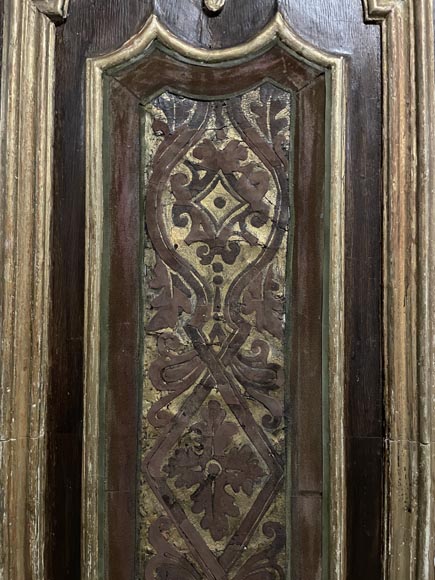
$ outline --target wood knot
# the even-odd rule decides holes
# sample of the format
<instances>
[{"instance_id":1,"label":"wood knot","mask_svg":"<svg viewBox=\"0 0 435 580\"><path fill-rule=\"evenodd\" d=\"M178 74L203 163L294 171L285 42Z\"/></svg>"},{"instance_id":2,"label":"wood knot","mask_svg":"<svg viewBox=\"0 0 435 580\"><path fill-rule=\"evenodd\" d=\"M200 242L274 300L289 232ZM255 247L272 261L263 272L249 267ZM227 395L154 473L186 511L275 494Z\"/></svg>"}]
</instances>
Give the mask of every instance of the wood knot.
<instances>
[{"instance_id":1,"label":"wood knot","mask_svg":"<svg viewBox=\"0 0 435 580\"><path fill-rule=\"evenodd\" d=\"M223 9L226 0L204 0L204 3L206 8L209 12L216 13Z\"/></svg>"}]
</instances>

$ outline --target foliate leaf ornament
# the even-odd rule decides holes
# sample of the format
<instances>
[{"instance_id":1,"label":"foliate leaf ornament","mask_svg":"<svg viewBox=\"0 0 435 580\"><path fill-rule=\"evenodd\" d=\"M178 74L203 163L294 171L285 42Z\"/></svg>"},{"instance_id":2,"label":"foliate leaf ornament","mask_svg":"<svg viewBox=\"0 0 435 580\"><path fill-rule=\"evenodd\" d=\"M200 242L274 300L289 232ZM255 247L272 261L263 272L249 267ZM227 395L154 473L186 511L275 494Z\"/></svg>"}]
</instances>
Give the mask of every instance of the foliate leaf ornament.
<instances>
[{"instance_id":1,"label":"foliate leaf ornament","mask_svg":"<svg viewBox=\"0 0 435 580\"><path fill-rule=\"evenodd\" d=\"M240 517L240 510L235 497L228 492L226 488L231 488L235 495L243 491L248 497L252 496L254 489L261 481L265 474L252 448L246 444L240 447L236 447L233 440L238 430L236 424L225 420L226 413L217 400L212 400L201 411L202 421L193 425L190 430L197 435L196 447L177 448L171 457L165 471L170 479L175 479L175 487L188 489L198 486L190 497L192 501L192 512L196 514L204 514L201 523L202 529L210 531L212 538L216 541L223 539L229 532L228 517Z\"/></svg>"},{"instance_id":2,"label":"foliate leaf ornament","mask_svg":"<svg viewBox=\"0 0 435 580\"><path fill-rule=\"evenodd\" d=\"M212 12L217 12L221 10L224 6L225 2L225 0L204 0L205 5L208 10Z\"/></svg>"},{"instance_id":3,"label":"foliate leaf ornament","mask_svg":"<svg viewBox=\"0 0 435 580\"><path fill-rule=\"evenodd\" d=\"M178 277L170 275L169 271L159 258L154 271L154 277L150 284L151 289L159 291L158 295L152 300L151 305L157 312L149 323L148 328L148 332L160 331L166 328L174 328L181 312L191 313L190 292L180 281Z\"/></svg>"}]
</instances>

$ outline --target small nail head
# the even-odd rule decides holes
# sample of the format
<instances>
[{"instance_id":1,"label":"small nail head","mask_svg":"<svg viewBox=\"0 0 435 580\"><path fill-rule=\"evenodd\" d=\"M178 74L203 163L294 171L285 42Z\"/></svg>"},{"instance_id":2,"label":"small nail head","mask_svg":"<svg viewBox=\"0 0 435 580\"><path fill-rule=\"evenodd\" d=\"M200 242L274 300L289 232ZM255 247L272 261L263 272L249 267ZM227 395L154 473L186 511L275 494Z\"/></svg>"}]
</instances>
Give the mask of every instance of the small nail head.
<instances>
[{"instance_id":1,"label":"small nail head","mask_svg":"<svg viewBox=\"0 0 435 580\"><path fill-rule=\"evenodd\" d=\"M218 12L224 7L225 1L226 0L204 0L205 6L210 12Z\"/></svg>"}]
</instances>

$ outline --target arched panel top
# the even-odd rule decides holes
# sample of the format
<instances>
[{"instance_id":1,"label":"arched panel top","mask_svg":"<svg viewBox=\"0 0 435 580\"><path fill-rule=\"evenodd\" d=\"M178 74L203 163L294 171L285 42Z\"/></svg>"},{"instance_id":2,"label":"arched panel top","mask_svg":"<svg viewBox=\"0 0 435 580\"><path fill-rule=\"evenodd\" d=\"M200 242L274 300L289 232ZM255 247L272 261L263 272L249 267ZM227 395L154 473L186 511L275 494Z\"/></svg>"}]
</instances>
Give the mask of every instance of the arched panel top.
<instances>
[{"instance_id":1,"label":"arched panel top","mask_svg":"<svg viewBox=\"0 0 435 580\"><path fill-rule=\"evenodd\" d=\"M293 54L295 58L317 69L330 69L335 67L343 60L342 56L328 53L313 46L295 34L286 22L281 14L277 13L268 25L256 37L245 43L229 48L210 50L193 46L178 38L160 23L159 19L154 14L150 17L140 32L114 52L90 60L89 65L107 71L121 69L127 66L136 66L145 59L156 42L175 53L179 59L186 59L203 67L220 65L229 68L238 64L242 61L254 59L274 46L280 44L284 46Z\"/></svg>"}]
</instances>

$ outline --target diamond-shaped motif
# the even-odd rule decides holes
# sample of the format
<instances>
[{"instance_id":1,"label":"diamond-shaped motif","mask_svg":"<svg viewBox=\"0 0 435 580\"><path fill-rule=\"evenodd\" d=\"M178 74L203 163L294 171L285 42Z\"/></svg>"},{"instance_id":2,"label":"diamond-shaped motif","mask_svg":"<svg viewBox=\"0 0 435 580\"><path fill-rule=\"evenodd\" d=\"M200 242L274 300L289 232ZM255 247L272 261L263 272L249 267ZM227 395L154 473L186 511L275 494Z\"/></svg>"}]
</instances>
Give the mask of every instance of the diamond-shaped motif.
<instances>
[{"instance_id":1,"label":"diamond-shaped motif","mask_svg":"<svg viewBox=\"0 0 435 580\"><path fill-rule=\"evenodd\" d=\"M191 339L197 346L199 354L211 372L197 386L191 396L186 399L177 416L171 433L160 438L145 460L144 466L149 484L195 551L202 552L207 551L211 562L216 565L218 577L233 564L243 546L272 502L281 485L283 478L283 468L275 451L261 429L256 423L240 391L229 378L224 379L222 366L218 356L206 347L204 338L196 328L186 328ZM202 516L201 529L209 530L213 539L226 538L226 546L218 560L195 525L195 513ZM195 446L194 442L183 449L180 444L189 426L200 436L202 448ZM226 405L238 423L226 420L227 414L216 399L212 399L207 403L211 392L216 386ZM177 489L189 489L199 486L189 494L191 505L183 506L175 493ZM233 498L242 491L247 497L251 493L254 501L242 510ZM230 529L226 526L232 518L237 518L237 529ZM232 438L236 439L236 433L242 434L242 443L232 445ZM247 463L243 472L235 470L242 462ZM194 421L197 412L202 414L202 421ZM223 512L218 519L206 515ZM237 342L239 333L235 333L233 340ZM214 492L213 487L219 485L220 489ZM247 479L242 484L242 475ZM233 494L227 493L228 486ZM243 443L243 437L250 442ZM216 498L223 498L216 504Z\"/></svg>"},{"instance_id":2,"label":"diamond-shaped motif","mask_svg":"<svg viewBox=\"0 0 435 580\"><path fill-rule=\"evenodd\" d=\"M206 211L213 221L219 230L230 217L247 204L242 201L237 194L231 187L228 181L220 171L215 178L207 188L195 201L199 205Z\"/></svg>"},{"instance_id":3,"label":"diamond-shaped motif","mask_svg":"<svg viewBox=\"0 0 435 580\"><path fill-rule=\"evenodd\" d=\"M237 424L228 420L228 413L217 398L210 398L202 408L198 420L191 425L181 438L182 444L173 451L164 469L175 490L187 490L188 494L187 506L193 513L201 516L200 525L203 530L208 530L214 541L218 542L227 537L234 527L232 519L242 517L244 512L248 512L261 486L269 474L258 455ZM243 501L239 501L239 494L244 496Z\"/></svg>"}]
</instances>

